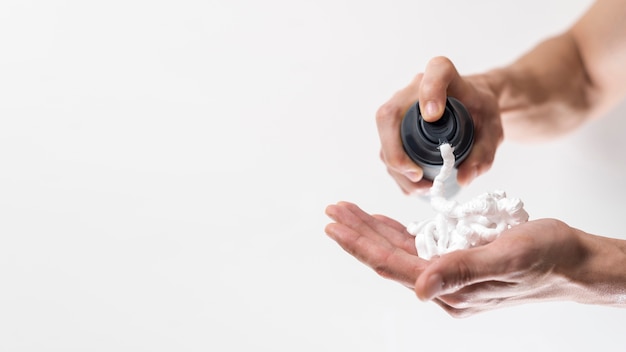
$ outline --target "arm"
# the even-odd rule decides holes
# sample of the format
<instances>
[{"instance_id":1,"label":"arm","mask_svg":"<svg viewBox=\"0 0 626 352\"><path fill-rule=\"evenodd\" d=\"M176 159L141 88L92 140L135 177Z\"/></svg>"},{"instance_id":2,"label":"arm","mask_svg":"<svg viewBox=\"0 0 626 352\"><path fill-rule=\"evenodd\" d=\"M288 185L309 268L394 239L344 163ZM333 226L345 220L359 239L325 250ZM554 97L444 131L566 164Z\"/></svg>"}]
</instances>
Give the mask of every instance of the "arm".
<instances>
[{"instance_id":1,"label":"arm","mask_svg":"<svg viewBox=\"0 0 626 352\"><path fill-rule=\"evenodd\" d=\"M542 219L529 222L509 229L493 242L484 246L445 255L434 261L424 270L416 281L415 292L423 300L435 299L447 312L456 317L462 317L501 307L541 301L574 301L579 303L610 306L626 308L626 241L592 235L571 227L560 221L552 219Z\"/></svg>"},{"instance_id":2,"label":"arm","mask_svg":"<svg viewBox=\"0 0 626 352\"><path fill-rule=\"evenodd\" d=\"M463 317L498 308L541 301L573 301L582 303L626 308L626 241L592 235L571 227L556 219L543 219L527 222L505 231L494 241L486 245L450 253L429 261L419 258L415 250L414 239L401 224L383 216L371 216L353 204L343 202L327 207L326 213L335 221L326 227L326 233L351 254L385 278L391 279L414 290L421 300L432 300L454 317Z\"/></svg>"},{"instance_id":3,"label":"arm","mask_svg":"<svg viewBox=\"0 0 626 352\"><path fill-rule=\"evenodd\" d=\"M389 172L406 194L427 190L431 184L422 180L422 170L404 154L398 135L400 123L408 107L417 100L426 121L434 121L441 117L447 95L454 96L464 103L472 115L475 123L475 144L469 156L459 167L458 180L463 185L490 168L497 148L504 137L521 140L537 140L550 138L571 131L592 117L600 115L618 103L626 94L626 69L622 66L626 59L626 0L598 0L588 12L565 33L542 42L510 65L481 74L462 77L449 59L441 57L434 58L428 63L424 72L417 75L409 85L398 92L378 110L376 118L381 142L381 157Z\"/></svg>"},{"instance_id":4,"label":"arm","mask_svg":"<svg viewBox=\"0 0 626 352\"><path fill-rule=\"evenodd\" d=\"M377 122L382 145L381 156L389 170L405 192L428 187L421 179L420 170L409 162L398 144L399 122L409 105L419 99L426 120L434 121L440 117L446 95L456 96L468 107L475 121L476 143L471 154L459 168L459 181L468 181L476 174L488 169L504 132L505 136L526 139L546 138L567 132L591 118L607 111L626 96L626 0L599 0L569 31L543 42L510 65L479 75L461 76L447 58L435 58L428 64L424 73L417 75L411 84L394 95L377 113ZM388 218L371 216L347 202L327 207L327 214L335 221L326 228L326 233L351 254L383 276L413 288L418 297L424 300L433 300L453 316L465 316L500 307L537 301L566 300L589 304L626 307L626 241L593 235L571 227L555 219L535 220L512 228L504 232L494 241L484 246L453 252L431 261L419 259L412 243L413 239L400 224Z\"/></svg>"},{"instance_id":5,"label":"arm","mask_svg":"<svg viewBox=\"0 0 626 352\"><path fill-rule=\"evenodd\" d=\"M534 140L550 138L571 131L590 118L601 115L621 100L626 92L626 71L622 65L626 60L626 1L602 0L595 3L585 15L567 31L560 35L544 41L509 66L488 72L485 76L498 99L501 115L506 137L522 140Z\"/></svg>"}]
</instances>

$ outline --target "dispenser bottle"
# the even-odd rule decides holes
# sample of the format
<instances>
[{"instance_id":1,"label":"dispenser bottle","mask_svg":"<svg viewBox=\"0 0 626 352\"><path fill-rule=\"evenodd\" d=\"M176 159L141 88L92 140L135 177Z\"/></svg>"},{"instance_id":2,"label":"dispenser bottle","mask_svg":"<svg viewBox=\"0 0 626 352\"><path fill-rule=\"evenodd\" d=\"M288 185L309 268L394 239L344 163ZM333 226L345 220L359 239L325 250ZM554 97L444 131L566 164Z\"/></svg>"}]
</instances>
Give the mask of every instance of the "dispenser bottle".
<instances>
[{"instance_id":1,"label":"dispenser bottle","mask_svg":"<svg viewBox=\"0 0 626 352\"><path fill-rule=\"evenodd\" d=\"M474 136L474 128L471 116L463 104L458 100L452 97L448 97L443 115L440 119L434 122L426 122L420 113L419 101L412 105L405 115L401 125L401 137L404 149L408 156L423 169L423 178L433 180L439 172L443 164L443 160L439 148L440 144L448 143L454 148L455 164L453 175L447 179L444 185L444 193L447 198L457 193L460 188L456 180L456 170L469 154L473 144Z\"/></svg>"}]
</instances>

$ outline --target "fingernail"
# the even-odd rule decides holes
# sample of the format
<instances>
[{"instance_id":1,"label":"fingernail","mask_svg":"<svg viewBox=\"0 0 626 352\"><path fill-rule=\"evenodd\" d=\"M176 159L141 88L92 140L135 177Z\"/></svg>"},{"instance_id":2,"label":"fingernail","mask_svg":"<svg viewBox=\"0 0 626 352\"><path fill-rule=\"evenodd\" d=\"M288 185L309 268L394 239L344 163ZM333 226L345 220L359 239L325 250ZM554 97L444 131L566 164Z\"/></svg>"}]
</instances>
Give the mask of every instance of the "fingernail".
<instances>
[{"instance_id":1,"label":"fingernail","mask_svg":"<svg viewBox=\"0 0 626 352\"><path fill-rule=\"evenodd\" d=\"M437 115L439 112L439 108L437 103L433 101L428 101L425 105L425 113L426 117L430 117L432 118L437 117Z\"/></svg>"},{"instance_id":2,"label":"fingernail","mask_svg":"<svg viewBox=\"0 0 626 352\"><path fill-rule=\"evenodd\" d=\"M404 174L404 176L408 178L409 180L413 182L417 182L420 181L421 177L421 175L414 171L405 171Z\"/></svg>"},{"instance_id":3,"label":"fingernail","mask_svg":"<svg viewBox=\"0 0 626 352\"><path fill-rule=\"evenodd\" d=\"M435 274L428 278L425 289L424 295L420 298L423 300L430 300L438 295L441 290L443 286L443 282L441 277L439 274Z\"/></svg>"}]
</instances>

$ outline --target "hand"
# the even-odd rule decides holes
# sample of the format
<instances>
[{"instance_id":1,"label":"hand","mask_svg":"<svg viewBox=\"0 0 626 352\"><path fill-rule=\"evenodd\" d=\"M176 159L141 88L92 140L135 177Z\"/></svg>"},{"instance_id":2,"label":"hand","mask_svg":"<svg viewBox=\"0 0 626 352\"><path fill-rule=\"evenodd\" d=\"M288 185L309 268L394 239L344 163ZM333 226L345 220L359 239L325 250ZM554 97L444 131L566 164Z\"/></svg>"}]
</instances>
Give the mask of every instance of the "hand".
<instances>
[{"instance_id":1,"label":"hand","mask_svg":"<svg viewBox=\"0 0 626 352\"><path fill-rule=\"evenodd\" d=\"M339 244L342 248L362 262L376 271L379 275L396 281L412 289L419 275L429 263L418 256L415 246L415 237L409 234L404 226L397 221L381 215L369 215L357 206L347 202L341 202L335 205L331 205L326 208L326 214L336 222L327 225L325 232Z\"/></svg>"},{"instance_id":2,"label":"hand","mask_svg":"<svg viewBox=\"0 0 626 352\"><path fill-rule=\"evenodd\" d=\"M572 300L582 302L587 301L589 294L581 290L581 278L575 276L584 268L589 268L587 264L591 254L583 244L586 234L554 219L541 219L522 224L505 231L494 241L486 245L450 253L433 260L422 272L415 284L415 291L418 297L423 300L435 299L451 316L462 317L497 308L537 301L556 300Z\"/></svg>"},{"instance_id":3,"label":"hand","mask_svg":"<svg viewBox=\"0 0 626 352\"><path fill-rule=\"evenodd\" d=\"M408 86L398 92L386 103L379 108L376 118L381 145L380 157L386 165L389 173L396 181L405 194L422 193L428 190L432 183L422 178L422 169L413 162L404 151L400 137L400 126L404 115L411 105L419 99L421 114L427 122L437 121L443 114L447 96L452 96L460 100L466 107L472 116L475 127L475 141L470 155L459 167L457 177L459 183L465 185L491 167L497 147L503 139L503 134L497 98L489 84L486 75L461 77L450 60L443 57L436 57L429 62L424 73L419 73Z\"/></svg>"},{"instance_id":4,"label":"hand","mask_svg":"<svg viewBox=\"0 0 626 352\"><path fill-rule=\"evenodd\" d=\"M335 222L326 226L326 233L348 252L382 276L396 281L414 290L421 300L432 300L454 317L464 317L492 309L536 301L557 300L570 300L586 303L623 306L626 302L622 298L626 292L626 275L624 271L626 246L625 241L590 235L570 227L563 222L553 219L534 220L514 227L504 232L494 241L486 245L466 250L459 250L429 261L419 258L414 246L414 237L407 233L405 227L396 221L381 215L369 215L355 205L347 202L342 202L327 207L326 212Z\"/></svg>"}]
</instances>

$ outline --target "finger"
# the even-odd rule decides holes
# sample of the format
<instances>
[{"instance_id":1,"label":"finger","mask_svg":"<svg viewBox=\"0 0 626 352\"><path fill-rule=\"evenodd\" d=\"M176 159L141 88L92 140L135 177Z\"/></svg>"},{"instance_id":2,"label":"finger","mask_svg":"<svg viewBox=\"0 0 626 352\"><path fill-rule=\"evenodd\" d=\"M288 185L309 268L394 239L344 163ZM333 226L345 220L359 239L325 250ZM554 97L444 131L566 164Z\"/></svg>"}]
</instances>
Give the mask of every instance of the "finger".
<instances>
[{"instance_id":1,"label":"finger","mask_svg":"<svg viewBox=\"0 0 626 352\"><path fill-rule=\"evenodd\" d=\"M405 194L410 195L426 195L432 185L432 181L423 178L417 182L413 182L406 178L405 176L390 168L386 169L390 175L394 178L399 186Z\"/></svg>"},{"instance_id":2,"label":"finger","mask_svg":"<svg viewBox=\"0 0 626 352\"><path fill-rule=\"evenodd\" d=\"M453 63L447 57L435 57L428 62L420 84L419 97L420 111L425 121L431 122L435 121L441 117L445 108L447 96L453 95L454 91L459 91L463 92L465 84L461 78Z\"/></svg>"},{"instance_id":3,"label":"finger","mask_svg":"<svg viewBox=\"0 0 626 352\"><path fill-rule=\"evenodd\" d=\"M373 269L381 276L398 282L408 287L413 287L414 283L422 269L423 265L416 257L405 252L398 247L394 247L389 244L385 245L351 229L350 227L339 223L332 223L327 225L325 231L332 238L345 250L360 261Z\"/></svg>"},{"instance_id":4,"label":"finger","mask_svg":"<svg viewBox=\"0 0 626 352\"><path fill-rule=\"evenodd\" d=\"M399 231L395 229L403 226L391 219L387 220L394 225L390 226L368 214L354 204L346 202L341 202L336 205L327 207L327 213L346 228L336 228L336 232L332 232L334 227L330 225L327 229L330 236L334 239L347 251L377 271L381 276L393 279L413 288L416 278L415 271L410 269L417 265L421 268L427 263L422 259L416 256L416 251L414 245L414 238L403 228ZM413 265L405 268L400 267L404 264L405 259L411 261ZM388 262L381 258L389 257ZM337 235L346 235L342 237L332 236ZM376 245L378 250L371 249ZM400 258L399 263L395 264L397 262L396 258ZM413 281L407 281L407 277Z\"/></svg>"},{"instance_id":5,"label":"finger","mask_svg":"<svg viewBox=\"0 0 626 352\"><path fill-rule=\"evenodd\" d=\"M447 313L451 316L455 318L465 318L470 316L475 313L470 309L463 309L455 308L451 306L437 298L432 300L434 301L433 302L439 306Z\"/></svg>"},{"instance_id":6,"label":"finger","mask_svg":"<svg viewBox=\"0 0 626 352\"><path fill-rule=\"evenodd\" d=\"M436 299L446 303L445 304L456 309L471 309L469 308L484 309L487 307L501 307L507 305L511 305L510 302L514 301L525 293L519 291L519 286L517 282L507 282L490 280L467 286L453 293L439 296Z\"/></svg>"},{"instance_id":7,"label":"finger","mask_svg":"<svg viewBox=\"0 0 626 352\"><path fill-rule=\"evenodd\" d=\"M326 208L326 214L338 223L343 225L351 229L355 232L362 236L367 237L373 242L383 245L390 245L386 239L367 223L354 213L350 208L353 204L346 202L340 202L334 205L331 205Z\"/></svg>"},{"instance_id":8,"label":"finger","mask_svg":"<svg viewBox=\"0 0 626 352\"><path fill-rule=\"evenodd\" d=\"M444 309L447 313L456 318L462 318L484 312L502 308L515 306L527 302L548 301L553 299L540 290L525 290L519 291L519 283L513 282L488 281L466 287L457 293L440 296L432 300Z\"/></svg>"},{"instance_id":9,"label":"finger","mask_svg":"<svg viewBox=\"0 0 626 352\"><path fill-rule=\"evenodd\" d=\"M457 178L458 183L462 186L467 186L476 178L490 169L493 163L497 146L490 141L490 138L481 140L481 143L475 143L467 159L458 167Z\"/></svg>"},{"instance_id":10,"label":"finger","mask_svg":"<svg viewBox=\"0 0 626 352\"><path fill-rule=\"evenodd\" d=\"M415 236L412 235L407 231L405 226L394 220L383 215L375 214L374 213L373 217L390 227L406 236L406 246L401 247L410 254L417 256L417 250L415 246Z\"/></svg>"},{"instance_id":11,"label":"finger","mask_svg":"<svg viewBox=\"0 0 626 352\"><path fill-rule=\"evenodd\" d=\"M437 298L432 301L440 306L447 313L451 316L458 319L465 318L481 313L495 309L497 307L491 306L470 307L466 308L457 308L449 305L443 301Z\"/></svg>"},{"instance_id":12,"label":"finger","mask_svg":"<svg viewBox=\"0 0 626 352\"><path fill-rule=\"evenodd\" d=\"M442 256L427 267L424 272L418 279L415 286L415 290L418 297L423 300L429 300L433 298L459 291L465 287L482 282L501 279L505 281L503 276L506 272L511 260L501 248L486 245L470 249L456 251Z\"/></svg>"},{"instance_id":13,"label":"finger","mask_svg":"<svg viewBox=\"0 0 626 352\"><path fill-rule=\"evenodd\" d=\"M414 189L413 182L409 179L405 175L398 172L387 166L386 168L388 173L394 179L401 190L405 195L410 195ZM380 157L382 161L386 164L382 149L381 149L380 153Z\"/></svg>"},{"instance_id":14,"label":"finger","mask_svg":"<svg viewBox=\"0 0 626 352\"><path fill-rule=\"evenodd\" d=\"M394 221L393 226L390 226L376 218L365 212L356 205L351 203L343 202L342 205L349 210L378 235L386 240L393 246L398 247L409 253L416 255L415 242L414 243L415 237L411 235L407 232L405 227L393 220L386 218L390 221Z\"/></svg>"},{"instance_id":15,"label":"finger","mask_svg":"<svg viewBox=\"0 0 626 352\"><path fill-rule=\"evenodd\" d=\"M469 156L458 168L457 180L462 185L467 185L478 176L488 171L492 166L498 146L500 145L503 139L501 120L497 118L486 118L482 116L476 116L475 120L475 139L481 143L475 143ZM497 114L497 112L491 112L487 111L482 114ZM490 127L484 124L492 124Z\"/></svg>"},{"instance_id":16,"label":"finger","mask_svg":"<svg viewBox=\"0 0 626 352\"><path fill-rule=\"evenodd\" d=\"M405 113L409 108L417 99L418 90L422 75L418 75L407 87L398 92L386 103L379 108L376 114L376 122L381 145L381 157L387 166L405 177L412 182L417 182L421 179L423 174L422 169L411 160L405 152L403 148L400 133L400 126Z\"/></svg>"},{"instance_id":17,"label":"finger","mask_svg":"<svg viewBox=\"0 0 626 352\"><path fill-rule=\"evenodd\" d=\"M341 202L333 207L329 207L327 211L332 218L359 233L370 238L372 241L377 242L384 246L398 247L409 253L415 253L414 237L407 233L404 227L399 231L395 228L388 225L363 211L357 205L347 202Z\"/></svg>"},{"instance_id":18,"label":"finger","mask_svg":"<svg viewBox=\"0 0 626 352\"><path fill-rule=\"evenodd\" d=\"M384 215L378 214L372 214L372 217L392 228L400 232L405 233L410 236L410 235L406 230L406 226L395 220Z\"/></svg>"}]
</instances>

